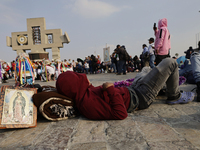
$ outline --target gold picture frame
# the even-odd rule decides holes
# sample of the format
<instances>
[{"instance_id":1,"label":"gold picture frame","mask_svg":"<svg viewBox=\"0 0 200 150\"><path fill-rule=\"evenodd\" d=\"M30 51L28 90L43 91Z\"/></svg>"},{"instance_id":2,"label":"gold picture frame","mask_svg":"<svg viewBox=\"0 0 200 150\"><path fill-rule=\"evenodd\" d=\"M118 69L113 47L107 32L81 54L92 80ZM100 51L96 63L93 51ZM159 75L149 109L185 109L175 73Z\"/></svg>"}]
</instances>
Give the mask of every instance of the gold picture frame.
<instances>
[{"instance_id":1,"label":"gold picture frame","mask_svg":"<svg viewBox=\"0 0 200 150\"><path fill-rule=\"evenodd\" d=\"M37 93L37 90L34 88L28 88L9 86L2 86L1 88L0 101L0 129L13 128L27 128L36 127L37 123L37 109L35 105L33 103L32 98L33 94Z\"/></svg>"}]
</instances>

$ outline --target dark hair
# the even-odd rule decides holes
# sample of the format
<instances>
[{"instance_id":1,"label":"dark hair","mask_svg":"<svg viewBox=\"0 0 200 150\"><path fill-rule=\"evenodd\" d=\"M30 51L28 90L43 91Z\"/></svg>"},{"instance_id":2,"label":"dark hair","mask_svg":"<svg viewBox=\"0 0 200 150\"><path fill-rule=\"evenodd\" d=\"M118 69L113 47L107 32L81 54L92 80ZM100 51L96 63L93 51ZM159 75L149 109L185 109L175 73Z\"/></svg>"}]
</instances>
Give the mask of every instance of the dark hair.
<instances>
[{"instance_id":1,"label":"dark hair","mask_svg":"<svg viewBox=\"0 0 200 150\"><path fill-rule=\"evenodd\" d=\"M153 39L152 37L148 40L154 42L154 38Z\"/></svg>"},{"instance_id":2,"label":"dark hair","mask_svg":"<svg viewBox=\"0 0 200 150\"><path fill-rule=\"evenodd\" d=\"M146 46L148 45L144 44L141 46L148 47Z\"/></svg>"},{"instance_id":3,"label":"dark hair","mask_svg":"<svg viewBox=\"0 0 200 150\"><path fill-rule=\"evenodd\" d=\"M119 43L116 47L116 48L120 47Z\"/></svg>"},{"instance_id":4,"label":"dark hair","mask_svg":"<svg viewBox=\"0 0 200 150\"><path fill-rule=\"evenodd\" d=\"M126 49L124 45L123 45L120 47Z\"/></svg>"}]
</instances>

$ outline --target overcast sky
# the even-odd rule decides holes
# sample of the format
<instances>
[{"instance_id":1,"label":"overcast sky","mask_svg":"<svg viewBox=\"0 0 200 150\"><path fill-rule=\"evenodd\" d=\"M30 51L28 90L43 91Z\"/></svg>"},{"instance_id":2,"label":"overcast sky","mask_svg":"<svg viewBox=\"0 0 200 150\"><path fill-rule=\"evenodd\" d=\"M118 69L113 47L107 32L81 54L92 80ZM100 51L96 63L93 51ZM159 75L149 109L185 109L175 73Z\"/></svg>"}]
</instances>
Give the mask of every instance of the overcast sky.
<instances>
[{"instance_id":1,"label":"overcast sky","mask_svg":"<svg viewBox=\"0 0 200 150\"><path fill-rule=\"evenodd\" d=\"M171 36L171 56L174 56L175 53L179 53L179 56L184 55L184 51L188 49L191 46L196 49L196 40L200 38L200 0L130 0L28 0L0 0L0 46L0 59L7 61L11 61L16 58L16 51L13 51L11 47L6 47L6 36L11 36L11 32L27 31L26 18L33 18L44 17L46 21L46 29L62 29L63 34L67 32L71 41L69 44L64 44L64 47L60 49L61 55L61 59L75 59L78 57L83 58L86 56L93 54L100 54L103 61L103 48L110 45L111 52L114 50L117 44L125 45L128 52L132 56L141 54L142 50L142 44L148 44L148 40L150 37L154 37L153 26L154 22L158 23L158 19L167 18L168 22L168 26ZM50 60L52 57L51 50L47 50L50 55Z\"/></svg>"}]
</instances>

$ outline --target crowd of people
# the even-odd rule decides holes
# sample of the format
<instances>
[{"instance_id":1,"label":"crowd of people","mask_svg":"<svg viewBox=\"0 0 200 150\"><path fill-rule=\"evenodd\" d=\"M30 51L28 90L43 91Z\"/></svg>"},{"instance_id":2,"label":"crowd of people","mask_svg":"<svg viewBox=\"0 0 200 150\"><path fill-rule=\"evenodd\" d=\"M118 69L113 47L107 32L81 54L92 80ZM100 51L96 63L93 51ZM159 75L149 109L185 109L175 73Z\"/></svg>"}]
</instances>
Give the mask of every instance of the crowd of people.
<instances>
[{"instance_id":1,"label":"crowd of people","mask_svg":"<svg viewBox=\"0 0 200 150\"><path fill-rule=\"evenodd\" d=\"M124 75L128 72L141 71L142 67L141 65L141 61L137 55L132 58L132 57L128 55L129 59L125 59L123 55L117 51L118 49L123 50L125 50L125 45L120 48L119 44L110 57L110 59L112 61L104 63L101 59L99 54L96 56L92 54L91 56L86 56L85 59L77 58L77 60L66 59L62 60L51 60L44 59L40 61L32 61L32 64L34 72L34 76L36 80L47 81L56 80L61 73L68 71L72 71L80 73L90 74L107 73L115 73L119 75L123 72ZM3 61L2 60L1 65L2 83L7 83L9 78L14 78L15 76L16 63L18 63L14 60L11 62L7 62ZM123 65L121 65L122 63L123 61Z\"/></svg>"},{"instance_id":2,"label":"crowd of people","mask_svg":"<svg viewBox=\"0 0 200 150\"><path fill-rule=\"evenodd\" d=\"M127 72L140 72L144 66L149 66L153 68L161 62L165 58L170 57L169 53L171 48L170 43L170 36L169 32L167 28L167 20L168 19L164 18L159 20L158 25L158 29L155 24L153 28L155 36L155 41L152 36L149 40L149 47L145 44L142 45L143 51L139 57L136 55L133 57L129 55L124 45L117 45L116 47L110 56L110 63L101 61L100 55L95 56L95 55L86 56L85 59L77 58L77 60L65 59L63 61L59 60L52 60L32 61L32 65L34 70L34 78L43 81L47 81L56 80L60 74L68 70L80 73L92 74L103 73L116 73L116 75L122 75L120 74L126 75ZM2 82L7 82L6 79L14 77L15 61L10 63L2 62Z\"/></svg>"},{"instance_id":3,"label":"crowd of people","mask_svg":"<svg viewBox=\"0 0 200 150\"><path fill-rule=\"evenodd\" d=\"M77 60L65 59L63 61L59 60L52 60L32 61L33 70L34 74L34 78L43 81L47 81L56 80L56 91L60 94L65 96L73 101L75 105L73 107L81 114L90 119L125 119L129 113L139 109L140 110L148 108L153 102L155 98L165 86L165 95L167 96L166 103L169 104L184 104L193 101L195 94L192 92L179 91L179 76L187 73L192 69L192 76L195 84L197 84L197 101L200 101L200 55L198 52L194 52L191 48L186 52L186 57L188 57L188 61L184 61L183 67L178 64L176 59L170 58L170 50L171 46L170 41L170 34L167 28L167 18L159 19L158 26L157 28L155 23L153 27L155 38L149 38L149 47L145 44L141 45L143 50L139 58L137 55L133 57L129 55L124 45L117 45L110 57L111 63L101 61L100 55L95 56L93 55L85 57L85 59L77 58ZM127 72L132 72L137 70L138 72L131 85L126 87L115 87L113 83L106 82L100 86L94 87L87 78L86 74L109 73L116 73L116 75L126 75ZM6 79L14 77L17 61L13 61L9 66L6 62L2 63L3 82L6 82ZM188 62L190 58L191 66ZM21 70L21 76L23 76L22 69ZM200 48L200 42L199 44L199 50Z\"/></svg>"},{"instance_id":4,"label":"crowd of people","mask_svg":"<svg viewBox=\"0 0 200 150\"><path fill-rule=\"evenodd\" d=\"M113 83L106 82L100 86L94 87L87 78L87 76L73 72L66 72L60 75L56 83L57 92L68 97L74 100L76 104L75 108L83 115L87 118L92 119L125 119L129 113L139 109L140 110L148 108L153 102L156 97L165 86L166 93L164 94L167 96L166 103L171 105L174 104L185 104L194 100L195 94L191 92L180 91L179 86L179 66L176 59L170 58L170 51L171 47L169 30L167 28L167 20L168 19L164 18L159 20L157 29L155 22L153 28L155 35L155 42L153 37L149 39L149 47L145 44L142 45L143 51L140 57L141 59L139 67L144 67L141 72L137 74L131 86L127 87L115 87ZM197 52L191 52L191 62L193 77L197 86L197 101L200 101L200 54ZM125 69L125 65L128 60L126 56L127 54L125 47L118 45L114 51L115 52L112 56L118 55L117 60L118 58L119 63L117 63L118 75L121 75L121 73L126 74ZM80 87L74 86L81 83ZM149 65L151 67L145 67Z\"/></svg>"}]
</instances>

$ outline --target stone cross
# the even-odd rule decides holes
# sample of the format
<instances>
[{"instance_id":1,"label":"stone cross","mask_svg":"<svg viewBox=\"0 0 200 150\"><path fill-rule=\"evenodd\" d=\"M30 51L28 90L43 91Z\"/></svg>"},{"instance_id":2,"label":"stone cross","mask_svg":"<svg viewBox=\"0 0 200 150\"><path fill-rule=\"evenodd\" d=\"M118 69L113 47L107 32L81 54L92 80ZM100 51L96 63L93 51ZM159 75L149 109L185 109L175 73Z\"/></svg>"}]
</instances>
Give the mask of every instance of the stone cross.
<instances>
[{"instance_id":1,"label":"stone cross","mask_svg":"<svg viewBox=\"0 0 200 150\"><path fill-rule=\"evenodd\" d=\"M13 50L18 52L16 53L18 54L22 52L26 52L26 50L32 50L29 54L30 59L33 60L40 60L44 58L46 59L49 58L48 55L50 53L46 52L46 49L52 49L52 59L60 59L60 48L63 48L63 43L68 43L71 41L70 40L67 33L65 32L63 36L62 34L62 30L60 29L46 29L46 27L45 18L28 18L27 21L27 31L21 32L13 32L11 33L12 37L6 36L7 46L12 47Z\"/></svg>"}]
</instances>

